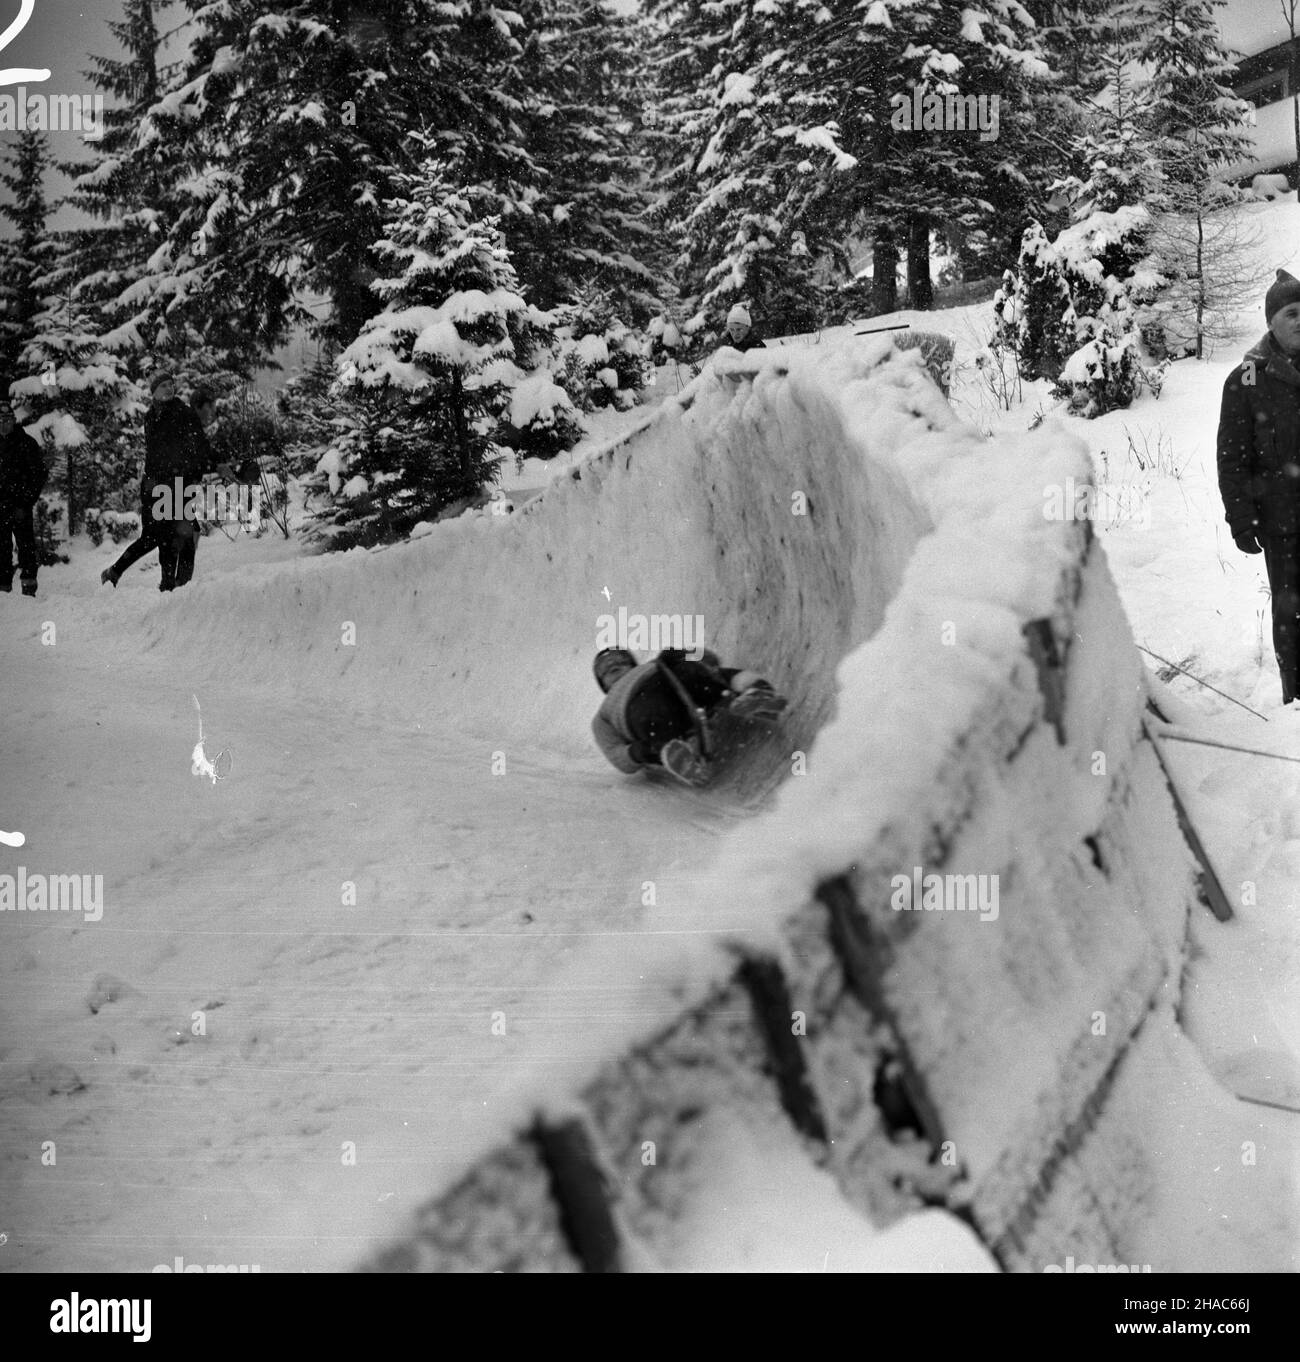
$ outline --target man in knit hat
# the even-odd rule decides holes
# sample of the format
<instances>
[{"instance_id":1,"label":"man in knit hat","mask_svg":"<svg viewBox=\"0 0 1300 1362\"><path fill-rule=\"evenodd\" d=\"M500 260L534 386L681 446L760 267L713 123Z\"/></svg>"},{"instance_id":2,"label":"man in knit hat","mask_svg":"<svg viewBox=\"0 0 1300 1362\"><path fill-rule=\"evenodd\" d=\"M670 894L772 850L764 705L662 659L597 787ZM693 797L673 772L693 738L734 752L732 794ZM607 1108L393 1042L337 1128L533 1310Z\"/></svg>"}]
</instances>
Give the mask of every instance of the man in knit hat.
<instances>
[{"instance_id":1,"label":"man in knit hat","mask_svg":"<svg viewBox=\"0 0 1300 1362\"><path fill-rule=\"evenodd\" d=\"M1300 366L1300 280L1280 269L1265 298L1267 332L1246 354L1224 383L1217 446L1219 484L1230 532L1239 551L1249 554L1263 553L1271 592L1274 649L1280 675L1284 706L1300 698Z\"/></svg>"},{"instance_id":2,"label":"man in knit hat","mask_svg":"<svg viewBox=\"0 0 1300 1362\"><path fill-rule=\"evenodd\" d=\"M764 348L765 342L753 328L750 313L744 304L736 303L729 312L726 321L726 337L721 344L743 351L755 348Z\"/></svg>"}]
</instances>

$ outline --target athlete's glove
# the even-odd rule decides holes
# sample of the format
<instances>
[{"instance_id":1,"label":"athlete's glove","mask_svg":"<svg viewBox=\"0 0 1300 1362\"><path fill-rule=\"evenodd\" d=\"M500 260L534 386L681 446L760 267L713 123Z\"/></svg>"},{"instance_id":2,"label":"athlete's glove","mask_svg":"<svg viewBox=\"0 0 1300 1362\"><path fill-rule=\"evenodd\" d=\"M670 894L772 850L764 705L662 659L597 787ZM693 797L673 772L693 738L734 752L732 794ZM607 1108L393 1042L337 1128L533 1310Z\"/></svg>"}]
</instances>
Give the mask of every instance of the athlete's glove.
<instances>
[{"instance_id":1,"label":"athlete's glove","mask_svg":"<svg viewBox=\"0 0 1300 1362\"><path fill-rule=\"evenodd\" d=\"M730 713L743 719L773 720L778 719L789 703L784 697L777 695L768 682L760 680L749 686L734 697L728 707Z\"/></svg>"},{"instance_id":2,"label":"athlete's glove","mask_svg":"<svg viewBox=\"0 0 1300 1362\"><path fill-rule=\"evenodd\" d=\"M676 738L666 743L660 753L660 760L664 768L677 780L697 789L708 782L711 772L708 762L700 753L697 738L686 739Z\"/></svg>"}]
</instances>

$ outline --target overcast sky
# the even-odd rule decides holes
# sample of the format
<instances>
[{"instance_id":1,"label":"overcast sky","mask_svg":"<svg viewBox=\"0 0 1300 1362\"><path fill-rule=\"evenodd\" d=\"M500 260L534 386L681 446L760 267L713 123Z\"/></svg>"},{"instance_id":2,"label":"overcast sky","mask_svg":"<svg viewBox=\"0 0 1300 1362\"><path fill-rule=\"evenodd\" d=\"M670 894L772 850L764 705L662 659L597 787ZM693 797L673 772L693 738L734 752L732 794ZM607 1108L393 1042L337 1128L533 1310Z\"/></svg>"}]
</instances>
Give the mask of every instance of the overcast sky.
<instances>
[{"instance_id":1,"label":"overcast sky","mask_svg":"<svg viewBox=\"0 0 1300 1362\"><path fill-rule=\"evenodd\" d=\"M94 90L83 74L89 67L88 54L121 55L107 22L123 18L121 0L36 0L33 16L23 31L0 53L0 66L50 68L50 81L28 87L30 93L90 93ZM1229 45L1250 53L1284 40L1287 36L1278 0L1231 0L1220 12L1223 35ZM77 133L52 134L53 155L60 159L75 159L85 152ZM173 30L182 24L187 13L185 5L173 2L160 8L157 21L161 31ZM20 0L0 0L0 25L6 27L19 8ZM52 176L48 188L52 200L67 190L65 177ZM54 216L54 226L75 223L80 216L65 208ZM0 132L1 143L15 134ZM7 230L8 223L0 223L0 230Z\"/></svg>"},{"instance_id":2,"label":"overcast sky","mask_svg":"<svg viewBox=\"0 0 1300 1362\"><path fill-rule=\"evenodd\" d=\"M26 86L29 94L92 94L96 89L83 73L90 69L90 53L120 58L123 54L107 24L124 19L122 0L35 0L33 15L23 31L0 53L0 67L49 68L51 80ZM57 159L70 160L83 158L88 150L77 132L51 134L52 155ZM181 26L188 12L184 4L172 3L159 8L156 22L163 33ZM67 191L70 182L56 173L46 181L51 201ZM0 0L0 26L6 26L19 9L20 0ZM83 216L67 209L55 214L52 225L63 226L85 221ZM0 144L16 134L0 131ZM13 93L15 87L0 88L0 93ZM0 231L8 226L0 222Z\"/></svg>"}]
</instances>

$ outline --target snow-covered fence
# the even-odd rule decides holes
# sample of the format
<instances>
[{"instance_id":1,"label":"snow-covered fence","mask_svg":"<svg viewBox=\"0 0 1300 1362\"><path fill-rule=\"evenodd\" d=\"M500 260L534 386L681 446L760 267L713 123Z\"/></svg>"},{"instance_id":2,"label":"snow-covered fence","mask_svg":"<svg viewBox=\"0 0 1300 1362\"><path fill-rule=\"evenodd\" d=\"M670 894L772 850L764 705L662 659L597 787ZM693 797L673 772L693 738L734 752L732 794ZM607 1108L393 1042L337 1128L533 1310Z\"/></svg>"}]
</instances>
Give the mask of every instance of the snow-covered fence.
<instances>
[{"instance_id":1,"label":"snow-covered fence","mask_svg":"<svg viewBox=\"0 0 1300 1362\"><path fill-rule=\"evenodd\" d=\"M799 559L802 612L829 607L835 581L843 594L837 687L802 707L818 723L769 753L778 768L805 757L807 776L786 781L775 804L728 837L710 876L719 922L744 921L750 931L721 933L674 1018L637 1043L619 1048L569 1093L537 1101L535 1120L433 1195L408 1231L364 1266L374 1270L629 1270L677 1264L692 1212L739 1146L782 1150L833 1176L845 1201L884 1227L923 1207L943 1207L1007 1270L1047 1270L1066 1261L1151 1264L1156 1271L1255 1268L1248 1234L1200 1197L1178 1196L1193 1153L1186 1132L1212 1129L1232 1146L1234 1101L1215 1086L1176 1021L1187 913L1203 911L1171 798L1143 727L1146 677L1091 526L1043 517L1043 486L1088 478L1086 453L1057 426L995 446L961 425L913 361L891 362L888 340L833 356L751 356L706 371L669 413L579 471L613 498L619 472L677 442L758 480L780 464L812 446L818 496L869 469L875 507L823 525L828 560L845 575L818 580L812 557ZM764 638L777 658L800 629L796 607L742 624L738 640ZM870 546L885 602L862 589ZM548 515L545 496L513 520Z\"/></svg>"}]
</instances>

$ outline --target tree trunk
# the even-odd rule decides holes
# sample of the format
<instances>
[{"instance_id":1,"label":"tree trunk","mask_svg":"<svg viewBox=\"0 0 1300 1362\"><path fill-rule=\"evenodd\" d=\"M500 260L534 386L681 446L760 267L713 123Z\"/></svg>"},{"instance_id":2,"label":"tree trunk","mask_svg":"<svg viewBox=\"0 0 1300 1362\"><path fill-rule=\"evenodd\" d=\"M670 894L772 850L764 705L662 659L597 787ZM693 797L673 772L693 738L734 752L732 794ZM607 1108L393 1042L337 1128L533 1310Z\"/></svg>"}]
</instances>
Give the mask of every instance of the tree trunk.
<instances>
[{"instance_id":1,"label":"tree trunk","mask_svg":"<svg viewBox=\"0 0 1300 1362\"><path fill-rule=\"evenodd\" d=\"M464 408L464 392L459 369L453 373L452 387L453 416L459 453L462 482L467 494L470 487L470 455L467 425Z\"/></svg>"},{"instance_id":2,"label":"tree trunk","mask_svg":"<svg viewBox=\"0 0 1300 1362\"><path fill-rule=\"evenodd\" d=\"M1291 178L1297 181L1293 187L1300 187L1300 90L1297 83L1298 67L1296 41L1296 5L1293 0L1288 10L1284 9L1284 16L1287 20L1290 36L1290 43L1288 67L1288 80L1293 110L1293 119L1296 154L1296 173Z\"/></svg>"},{"instance_id":3,"label":"tree trunk","mask_svg":"<svg viewBox=\"0 0 1300 1362\"><path fill-rule=\"evenodd\" d=\"M70 539L76 532L78 524L75 488L75 463L72 448L67 448L65 455L65 489L67 505L67 514L68 534Z\"/></svg>"},{"instance_id":4,"label":"tree trunk","mask_svg":"<svg viewBox=\"0 0 1300 1362\"><path fill-rule=\"evenodd\" d=\"M933 307L934 297L930 266L930 226L926 217L914 216L908 219L907 278L910 307L919 310L927 310Z\"/></svg>"},{"instance_id":5,"label":"tree trunk","mask_svg":"<svg viewBox=\"0 0 1300 1362\"><path fill-rule=\"evenodd\" d=\"M873 246L872 304L875 315L887 314L897 310L897 277L898 249L892 230L886 227L881 227L876 230Z\"/></svg>"},{"instance_id":6,"label":"tree trunk","mask_svg":"<svg viewBox=\"0 0 1300 1362\"><path fill-rule=\"evenodd\" d=\"M1197 215L1196 273L1197 281L1197 317L1196 340L1196 358L1200 360L1203 356L1204 321L1207 286L1205 275L1204 248L1204 218L1202 210L1198 204Z\"/></svg>"}]
</instances>

